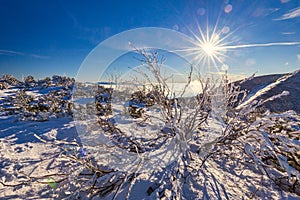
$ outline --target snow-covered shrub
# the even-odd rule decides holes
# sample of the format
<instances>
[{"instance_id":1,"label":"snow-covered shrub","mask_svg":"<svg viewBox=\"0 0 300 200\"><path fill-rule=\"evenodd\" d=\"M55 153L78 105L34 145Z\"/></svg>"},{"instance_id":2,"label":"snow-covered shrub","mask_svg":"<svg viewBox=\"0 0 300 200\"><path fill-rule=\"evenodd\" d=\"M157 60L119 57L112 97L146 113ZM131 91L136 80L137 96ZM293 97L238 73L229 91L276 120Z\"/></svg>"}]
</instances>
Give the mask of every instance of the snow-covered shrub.
<instances>
[{"instance_id":1,"label":"snow-covered shrub","mask_svg":"<svg viewBox=\"0 0 300 200\"><path fill-rule=\"evenodd\" d=\"M7 76L3 75L5 80L9 80L12 85L24 85L26 88L19 88L15 93L4 98L3 102L1 106L6 114L13 115L18 114L20 120L43 121L48 120L50 116L55 117L62 117L72 115L72 104L70 100L71 96L71 90L74 83L74 79L63 77L55 76L55 83L57 84L52 84L50 78L45 78L44 80L36 82L32 76L25 77L24 83L18 82L11 76ZM46 89L50 86L52 87L50 90ZM42 93L35 95L35 93L39 93L40 92ZM56 81L60 80L60 82Z\"/></svg>"},{"instance_id":2,"label":"snow-covered shrub","mask_svg":"<svg viewBox=\"0 0 300 200\"><path fill-rule=\"evenodd\" d=\"M263 176L267 176L271 180L278 184L280 182L279 186L288 191L299 194L299 168L299 153L300 145L299 138L295 137L299 131L295 127L299 127L299 115L293 112L289 112L278 114L271 113L262 107L264 103L288 94L288 92L284 92L266 99L246 101L247 91L240 90L240 86L230 82L225 74L221 82L211 82L211 80L198 79L202 88L200 93L195 95L195 97L185 98L181 95L172 93L166 81L160 73L160 62L156 53L148 52L145 50L135 49L142 57L141 61L152 74L156 83L148 82L149 88L155 89L154 101L160 112L159 119L165 124L162 128L163 132L168 132L178 146L181 152L168 174L176 172L174 180L160 186L166 192L167 188L171 188L171 194L165 197L173 199L182 198L183 194L181 189L185 181L185 174L191 173L190 168L195 169L196 165L199 171L209 159L227 159L223 157L228 155L228 159L241 159L244 161L254 161L250 165L256 166ZM143 141L133 137L127 139L131 145L136 147L136 152L140 153L147 151L144 147ZM145 95L145 92L138 91L133 98L137 103L141 103ZM108 130L115 134L117 130L122 131L110 123L104 123ZM154 117L146 112L142 115L137 115L145 120L150 120ZM143 77L147 80L151 80L146 72L140 72ZM224 95L224 101L215 97L216 93ZM192 69L188 78L187 87L190 83L193 71ZM294 128L292 132L282 128L286 126ZM190 145L198 146L197 151L192 151ZM219 123L221 128L213 128ZM234 157L240 153L241 158ZM276 135L274 130L277 130Z\"/></svg>"},{"instance_id":3,"label":"snow-covered shrub","mask_svg":"<svg viewBox=\"0 0 300 200\"><path fill-rule=\"evenodd\" d=\"M112 114L112 110L111 105L113 89L111 88L106 88L100 85L98 85L98 86L95 97L95 101L97 113L97 115L102 116L104 116Z\"/></svg>"},{"instance_id":4,"label":"snow-covered shrub","mask_svg":"<svg viewBox=\"0 0 300 200\"><path fill-rule=\"evenodd\" d=\"M8 85L18 87L22 87L23 85L24 84L13 76L11 75L3 75L1 79L2 81L7 83Z\"/></svg>"},{"instance_id":5,"label":"snow-covered shrub","mask_svg":"<svg viewBox=\"0 0 300 200\"><path fill-rule=\"evenodd\" d=\"M287 191L300 195L299 185L300 175L299 155L300 145L299 137L295 136L300 133L298 129L300 122L299 114L293 111L289 111L282 113L272 113L263 107L264 103L288 94L288 92L284 92L266 99L255 100L249 101L245 104L246 91L240 91L240 87L231 83L225 86L227 93L227 110L226 117L224 121L226 126L221 136L217 138L210 151L205 154L204 160L212 157L224 156L226 151L228 157L249 162L249 158L252 161L250 165L255 166L262 174L275 183L281 188ZM233 157L239 152L239 158ZM235 153L230 155L231 151Z\"/></svg>"},{"instance_id":6,"label":"snow-covered shrub","mask_svg":"<svg viewBox=\"0 0 300 200\"><path fill-rule=\"evenodd\" d=\"M67 89L72 89L74 84L75 80L74 78L71 78L63 76L53 75L52 78L52 83L56 86L63 86Z\"/></svg>"},{"instance_id":7,"label":"snow-covered shrub","mask_svg":"<svg viewBox=\"0 0 300 200\"><path fill-rule=\"evenodd\" d=\"M6 82L2 80L1 82L0 80L0 90L8 89L9 88L9 84Z\"/></svg>"},{"instance_id":8,"label":"snow-covered shrub","mask_svg":"<svg viewBox=\"0 0 300 200\"><path fill-rule=\"evenodd\" d=\"M141 118L146 108L155 105L155 93L157 92L156 88L151 89L147 89L151 91L147 91L145 86L143 86L143 90L136 91L132 93L130 99L128 100L126 104L128 105L128 112L132 117L137 118Z\"/></svg>"},{"instance_id":9,"label":"snow-covered shrub","mask_svg":"<svg viewBox=\"0 0 300 200\"><path fill-rule=\"evenodd\" d=\"M26 88L32 88L36 86L36 82L33 76L30 75L24 78L24 83Z\"/></svg>"},{"instance_id":10,"label":"snow-covered shrub","mask_svg":"<svg viewBox=\"0 0 300 200\"><path fill-rule=\"evenodd\" d=\"M50 77L46 77L46 78L40 80L39 79L37 83L39 87L44 88L49 88L47 87L51 86L51 78Z\"/></svg>"}]
</instances>

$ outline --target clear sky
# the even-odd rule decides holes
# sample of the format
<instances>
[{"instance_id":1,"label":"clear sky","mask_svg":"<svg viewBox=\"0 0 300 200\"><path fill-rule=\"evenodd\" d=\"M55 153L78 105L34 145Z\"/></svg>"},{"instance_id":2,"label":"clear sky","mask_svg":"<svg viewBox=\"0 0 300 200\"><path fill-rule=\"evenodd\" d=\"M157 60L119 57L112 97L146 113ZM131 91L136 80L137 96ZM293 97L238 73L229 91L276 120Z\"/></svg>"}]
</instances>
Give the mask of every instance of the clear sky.
<instances>
[{"instance_id":1,"label":"clear sky","mask_svg":"<svg viewBox=\"0 0 300 200\"><path fill-rule=\"evenodd\" d=\"M85 58L98 44L114 35L127 30L144 27L157 27L173 29L192 37L192 32L196 35L200 34L197 27L208 27L212 29L218 20L217 29L228 35L227 42L234 46L241 45L269 43L295 43L294 45L269 45L257 47L235 48L226 53L226 63L229 67L228 71L232 74L250 74L255 72L259 74L280 73L289 72L300 68L300 45L296 42L300 42L300 0L237 0L233 1L227 0L190 0L174 1L160 0L140 0L122 1L112 0L108 1L94 0L79 1L71 0L0 0L0 74L11 74L19 78L31 74L37 78L41 78L55 74L71 76L76 76L78 69Z\"/></svg>"}]
</instances>

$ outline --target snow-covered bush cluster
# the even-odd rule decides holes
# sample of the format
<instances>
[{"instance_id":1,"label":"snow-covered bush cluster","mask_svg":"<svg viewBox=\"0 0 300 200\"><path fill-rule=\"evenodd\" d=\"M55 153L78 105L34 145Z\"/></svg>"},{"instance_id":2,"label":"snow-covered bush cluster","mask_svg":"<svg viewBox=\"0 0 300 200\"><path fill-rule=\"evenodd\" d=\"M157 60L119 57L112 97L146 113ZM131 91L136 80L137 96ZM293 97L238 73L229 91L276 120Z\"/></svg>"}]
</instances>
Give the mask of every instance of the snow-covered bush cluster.
<instances>
[{"instance_id":1,"label":"snow-covered bush cluster","mask_svg":"<svg viewBox=\"0 0 300 200\"><path fill-rule=\"evenodd\" d=\"M95 106L97 111L97 115L101 116L106 115L112 114L112 110L111 106L112 96L113 89L111 88L106 88L100 85L98 85L98 88L96 92L95 99Z\"/></svg>"},{"instance_id":2,"label":"snow-covered bush cluster","mask_svg":"<svg viewBox=\"0 0 300 200\"><path fill-rule=\"evenodd\" d=\"M266 99L252 98L236 84L229 81L225 73L219 80L203 79L195 72L193 65L187 77L187 82L182 92L176 94L168 84L167 80L161 73L160 69L163 63L160 61L157 53L145 50L135 49L141 56L141 62L145 68L138 73L147 82L141 82L141 88L133 84L131 88L118 91L118 87L100 87L102 92L97 93L97 109L101 114L91 120L90 123L97 123L99 126L90 127L92 132L99 128L104 131L103 137L108 138L107 148L101 144L101 148L108 152L111 162L106 165L113 168L114 156L118 159L120 155L128 163L133 161L126 157L126 152L135 153L138 162L134 165L130 165L134 171L124 169L128 177L134 177L131 181L124 179L124 184L132 185L113 191L121 196L127 193L127 199L131 197L137 180L144 176L154 176L156 180L146 187L149 198L180 199L184 198L189 199L189 194L198 194L201 187L191 189L188 185L205 184L207 173L221 173L215 169L230 167L233 174L243 173L238 169L246 169L250 168L264 180L260 184L269 184L269 180L283 190L299 195L299 175L300 171L299 152L300 148L299 135L300 118L298 114L292 111L281 113L272 113L263 107L264 103L289 94L287 91ZM91 100L89 106L84 106L79 109L81 118L76 118L88 122L92 113L93 102ZM192 96L186 98L185 93L192 81L198 81L202 91ZM93 87L89 85L81 85L82 88L77 90L76 95L81 94L81 97L93 98ZM267 189L259 188L245 195L249 197L268 195ZM146 168L150 165L155 168L157 172L144 172L142 168ZM215 195L212 187L211 191L206 191L208 196ZM102 109L99 105L103 105L108 108L109 113ZM100 163L107 157L101 159L96 156L96 160ZM106 154L95 151L91 149L92 154ZM174 154L172 158L168 157L168 153ZM120 104L125 105L122 111ZM244 187L245 193L249 190ZM292 75L288 73L287 78ZM79 103L77 107L83 105ZM160 155L165 157L161 159Z\"/></svg>"},{"instance_id":3,"label":"snow-covered bush cluster","mask_svg":"<svg viewBox=\"0 0 300 200\"><path fill-rule=\"evenodd\" d=\"M2 85L2 91L8 95L1 99L0 103L1 115L17 115L20 120L45 121L52 117L60 117L64 116L71 115L71 104L70 100L71 96L71 91L74 83L74 79L58 76L56 75L52 77L52 79L48 77L44 79L36 81L33 76L28 76L24 78L24 82L18 80L10 75L4 75L0 81ZM15 91L12 93L9 91Z\"/></svg>"}]
</instances>

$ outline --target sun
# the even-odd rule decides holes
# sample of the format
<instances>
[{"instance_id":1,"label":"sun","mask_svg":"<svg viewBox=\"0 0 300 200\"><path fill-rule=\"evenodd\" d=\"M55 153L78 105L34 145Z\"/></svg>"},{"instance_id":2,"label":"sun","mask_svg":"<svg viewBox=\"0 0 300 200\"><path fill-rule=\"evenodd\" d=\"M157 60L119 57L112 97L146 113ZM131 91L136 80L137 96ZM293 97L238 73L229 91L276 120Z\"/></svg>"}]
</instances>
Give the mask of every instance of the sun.
<instances>
[{"instance_id":1,"label":"sun","mask_svg":"<svg viewBox=\"0 0 300 200\"><path fill-rule=\"evenodd\" d=\"M197 32L191 31L192 36L190 42L191 42L191 46L185 48L177 51L186 52L186 55L192 57L192 60L195 66L206 66L209 68L213 67L216 69L222 69L222 65L223 66L228 64L224 63L232 58L228 54L228 52L244 48L266 47L273 46L291 46L300 45L300 42L297 41L293 42L277 42L245 44L236 44L238 41L232 37L237 30L230 31L228 27L229 31L224 31L223 29L219 29L217 21L215 26L210 29L207 23L206 28L202 29L200 25L197 26L198 30Z\"/></svg>"},{"instance_id":2,"label":"sun","mask_svg":"<svg viewBox=\"0 0 300 200\"><path fill-rule=\"evenodd\" d=\"M208 56L212 56L216 53L215 50L216 52L216 47L213 43L207 42L200 45L200 46L202 49L207 55Z\"/></svg>"},{"instance_id":3,"label":"sun","mask_svg":"<svg viewBox=\"0 0 300 200\"><path fill-rule=\"evenodd\" d=\"M225 40L228 36L222 37L222 33L218 33L215 28L211 33L210 30L206 30L206 33L203 32L199 26L199 34L194 34L195 38L194 44L196 48L190 49L191 53L195 55L195 59L199 65L201 63L217 67L220 63L220 65L223 65L226 57L225 52L226 54L226 44Z\"/></svg>"},{"instance_id":4,"label":"sun","mask_svg":"<svg viewBox=\"0 0 300 200\"><path fill-rule=\"evenodd\" d=\"M186 51L187 55L192 57L192 60L195 66L204 66L217 68L224 65L227 58L226 51L227 53L227 45L232 43L227 38L232 34L225 34L221 31L217 31L217 25L211 29L207 25L205 32L198 24L198 32L191 31L191 33L194 37L191 40L191 47L186 48L179 51Z\"/></svg>"}]
</instances>

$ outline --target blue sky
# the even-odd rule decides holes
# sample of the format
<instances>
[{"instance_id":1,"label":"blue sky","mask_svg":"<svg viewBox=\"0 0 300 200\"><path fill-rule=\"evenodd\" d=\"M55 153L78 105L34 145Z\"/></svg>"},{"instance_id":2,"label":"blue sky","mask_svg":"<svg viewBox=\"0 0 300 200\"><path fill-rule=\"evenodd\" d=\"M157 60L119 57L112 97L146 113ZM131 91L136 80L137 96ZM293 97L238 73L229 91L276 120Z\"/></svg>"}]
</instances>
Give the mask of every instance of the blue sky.
<instances>
[{"instance_id":1,"label":"blue sky","mask_svg":"<svg viewBox=\"0 0 300 200\"><path fill-rule=\"evenodd\" d=\"M148 27L157 27L173 29L192 37L191 32L199 35L197 26L213 28L218 22L217 30L226 27L226 32L229 36L226 40L232 45L281 42L300 42L300 0L294 0L224 0L190 1L186 0L178 1L163 1L159 0L137 1L120 1L112 0L108 1L36 0L0 0L0 74L11 74L19 78L31 74L37 78L41 78L55 74L72 76L76 76L81 64L89 53L101 42L121 32L135 28ZM300 68L300 49L299 45L280 46L255 47L236 49L227 53L226 63L229 67L229 74L244 74L248 75L255 72L261 74L289 72Z\"/></svg>"}]
</instances>

